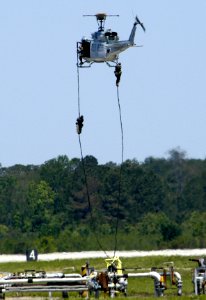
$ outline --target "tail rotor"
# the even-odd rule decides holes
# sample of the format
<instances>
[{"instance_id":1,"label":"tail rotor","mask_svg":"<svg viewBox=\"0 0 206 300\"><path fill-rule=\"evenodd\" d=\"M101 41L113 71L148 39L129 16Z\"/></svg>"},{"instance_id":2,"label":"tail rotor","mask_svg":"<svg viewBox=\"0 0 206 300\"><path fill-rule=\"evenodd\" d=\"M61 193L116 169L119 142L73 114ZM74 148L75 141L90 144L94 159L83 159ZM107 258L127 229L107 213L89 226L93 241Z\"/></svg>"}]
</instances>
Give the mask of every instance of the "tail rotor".
<instances>
[{"instance_id":1,"label":"tail rotor","mask_svg":"<svg viewBox=\"0 0 206 300\"><path fill-rule=\"evenodd\" d=\"M141 22L140 21L138 17L136 15L135 22L136 26L137 24L141 26L144 32L146 31L146 30L143 23Z\"/></svg>"}]
</instances>

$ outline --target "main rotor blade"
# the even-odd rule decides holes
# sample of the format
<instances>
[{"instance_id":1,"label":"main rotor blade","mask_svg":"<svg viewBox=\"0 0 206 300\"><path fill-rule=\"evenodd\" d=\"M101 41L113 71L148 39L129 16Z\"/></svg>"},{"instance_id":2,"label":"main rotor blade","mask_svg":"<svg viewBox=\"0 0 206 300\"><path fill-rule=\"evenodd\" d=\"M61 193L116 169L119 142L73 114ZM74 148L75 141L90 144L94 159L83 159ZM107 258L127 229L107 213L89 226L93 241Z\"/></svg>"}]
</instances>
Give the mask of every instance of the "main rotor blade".
<instances>
[{"instance_id":1,"label":"main rotor blade","mask_svg":"<svg viewBox=\"0 0 206 300\"><path fill-rule=\"evenodd\" d=\"M106 17L118 17L121 15L109 15L105 14ZM95 17L99 14L92 15L88 14L90 15L83 15L83 17L94 16Z\"/></svg>"}]
</instances>

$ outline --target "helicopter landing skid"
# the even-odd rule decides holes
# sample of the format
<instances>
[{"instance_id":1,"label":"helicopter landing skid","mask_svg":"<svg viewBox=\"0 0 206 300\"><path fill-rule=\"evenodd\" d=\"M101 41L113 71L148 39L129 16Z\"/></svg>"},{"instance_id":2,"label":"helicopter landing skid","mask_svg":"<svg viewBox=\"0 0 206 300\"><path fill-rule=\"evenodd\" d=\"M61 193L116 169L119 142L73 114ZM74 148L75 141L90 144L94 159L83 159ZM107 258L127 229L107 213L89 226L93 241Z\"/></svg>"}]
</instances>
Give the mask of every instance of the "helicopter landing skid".
<instances>
[{"instance_id":1,"label":"helicopter landing skid","mask_svg":"<svg viewBox=\"0 0 206 300\"><path fill-rule=\"evenodd\" d=\"M84 64L77 63L77 67L80 68L90 68L92 64L92 63L88 65L82 65Z\"/></svg>"},{"instance_id":2,"label":"helicopter landing skid","mask_svg":"<svg viewBox=\"0 0 206 300\"><path fill-rule=\"evenodd\" d=\"M109 62L107 61L105 61L108 66L111 67L116 67L117 63L118 65L118 61L116 62L112 62L115 64L113 65L109 64Z\"/></svg>"},{"instance_id":3,"label":"helicopter landing skid","mask_svg":"<svg viewBox=\"0 0 206 300\"><path fill-rule=\"evenodd\" d=\"M77 64L76 64L78 68L90 68L91 66L94 62L95 61L93 61L89 63L86 61L82 62L81 64L81 62L77 62ZM103 61L110 67L116 67L116 66L118 63L118 61L110 61L114 64L111 64L107 61ZM87 65L84 64L86 63Z\"/></svg>"},{"instance_id":4,"label":"helicopter landing skid","mask_svg":"<svg viewBox=\"0 0 206 300\"><path fill-rule=\"evenodd\" d=\"M89 65L84 65L85 62L81 63L78 63L77 61L77 67L82 68L90 68L91 66L94 62L89 63Z\"/></svg>"}]
</instances>

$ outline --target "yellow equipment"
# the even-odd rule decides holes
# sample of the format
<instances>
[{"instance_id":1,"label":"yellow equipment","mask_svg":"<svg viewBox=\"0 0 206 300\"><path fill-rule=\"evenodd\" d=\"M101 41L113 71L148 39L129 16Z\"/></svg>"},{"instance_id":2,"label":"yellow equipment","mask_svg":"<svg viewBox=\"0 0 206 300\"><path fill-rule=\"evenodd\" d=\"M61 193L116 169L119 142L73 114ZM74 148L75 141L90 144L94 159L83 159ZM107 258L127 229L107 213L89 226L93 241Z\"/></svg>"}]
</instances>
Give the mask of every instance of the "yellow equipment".
<instances>
[{"instance_id":1,"label":"yellow equipment","mask_svg":"<svg viewBox=\"0 0 206 300\"><path fill-rule=\"evenodd\" d=\"M119 275L123 275L122 268L122 263L119 257L112 257L114 258L109 258L105 259L105 260L107 267L108 271L110 272L114 272Z\"/></svg>"}]
</instances>

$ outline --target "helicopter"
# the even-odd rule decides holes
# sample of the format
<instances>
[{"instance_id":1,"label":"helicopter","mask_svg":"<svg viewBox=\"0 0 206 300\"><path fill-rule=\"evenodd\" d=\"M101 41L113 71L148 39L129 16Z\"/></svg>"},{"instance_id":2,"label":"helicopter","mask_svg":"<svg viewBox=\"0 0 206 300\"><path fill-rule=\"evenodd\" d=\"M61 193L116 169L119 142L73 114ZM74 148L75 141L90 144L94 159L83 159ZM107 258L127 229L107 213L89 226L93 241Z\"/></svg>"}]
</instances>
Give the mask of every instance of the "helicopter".
<instances>
[{"instance_id":1,"label":"helicopter","mask_svg":"<svg viewBox=\"0 0 206 300\"><path fill-rule=\"evenodd\" d=\"M91 34L91 40L84 37L82 38L81 42L77 42L77 67L90 67L94 63L101 63L105 62L108 66L113 67L117 66L119 54L124 51L130 47L134 47L135 45L134 41L136 30L137 25L140 25L144 32L145 28L136 15L135 20L128 40L119 41L118 33L113 31L109 29L105 31L104 27L105 23L107 17L114 17L114 16L118 17L120 15L108 15L105 13L98 13L94 15L83 15L86 16L92 16L96 17L97 22L98 26L98 31Z\"/></svg>"}]
</instances>

